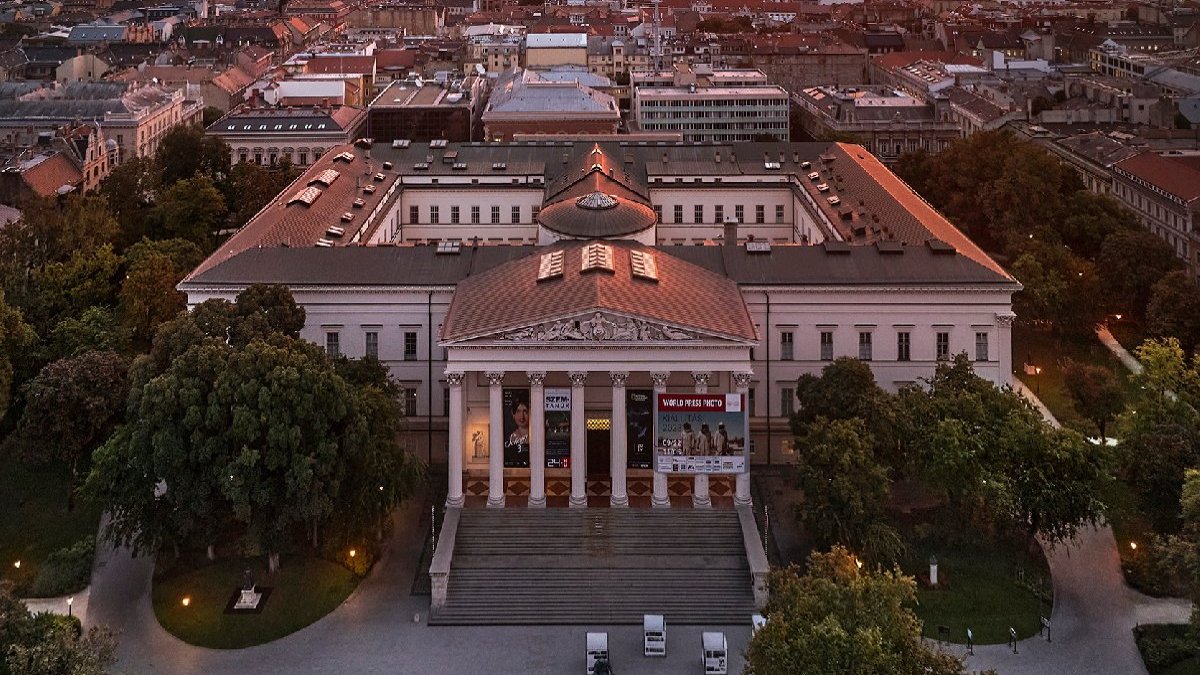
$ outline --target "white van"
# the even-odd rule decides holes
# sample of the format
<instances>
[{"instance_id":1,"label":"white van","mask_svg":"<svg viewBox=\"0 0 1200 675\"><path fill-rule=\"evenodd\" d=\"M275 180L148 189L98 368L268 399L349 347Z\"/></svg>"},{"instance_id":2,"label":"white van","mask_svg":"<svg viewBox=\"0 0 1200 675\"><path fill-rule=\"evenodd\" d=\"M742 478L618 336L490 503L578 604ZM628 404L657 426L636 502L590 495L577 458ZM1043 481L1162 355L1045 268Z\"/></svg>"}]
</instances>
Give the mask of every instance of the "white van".
<instances>
[{"instance_id":1,"label":"white van","mask_svg":"<svg viewBox=\"0 0 1200 675\"><path fill-rule=\"evenodd\" d=\"M702 639L704 671L706 675L727 675L728 669L727 660L727 642L724 633L718 632L703 632Z\"/></svg>"},{"instance_id":2,"label":"white van","mask_svg":"<svg viewBox=\"0 0 1200 675\"><path fill-rule=\"evenodd\" d=\"M666 656L665 620L663 615L654 615L646 614L643 619L644 633L644 656Z\"/></svg>"},{"instance_id":3,"label":"white van","mask_svg":"<svg viewBox=\"0 0 1200 675\"><path fill-rule=\"evenodd\" d=\"M611 663L609 659L608 636L607 632L588 632L586 636L587 658L586 675L608 675L611 671ZM604 663L598 671L597 667L598 661Z\"/></svg>"}]
</instances>

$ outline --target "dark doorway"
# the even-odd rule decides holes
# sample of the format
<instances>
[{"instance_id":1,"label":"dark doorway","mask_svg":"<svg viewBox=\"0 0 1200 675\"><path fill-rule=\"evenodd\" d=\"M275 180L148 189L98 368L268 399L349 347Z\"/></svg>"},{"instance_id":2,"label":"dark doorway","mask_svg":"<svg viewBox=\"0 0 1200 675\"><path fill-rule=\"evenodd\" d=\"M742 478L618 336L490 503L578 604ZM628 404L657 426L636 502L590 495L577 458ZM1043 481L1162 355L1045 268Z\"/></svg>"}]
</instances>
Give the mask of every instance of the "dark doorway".
<instances>
[{"instance_id":1,"label":"dark doorway","mask_svg":"<svg viewBox=\"0 0 1200 675\"><path fill-rule=\"evenodd\" d=\"M610 429L594 430L589 429L586 433L587 445L587 472L588 478L607 478L610 474L610 455L611 451L610 444L611 433Z\"/></svg>"}]
</instances>

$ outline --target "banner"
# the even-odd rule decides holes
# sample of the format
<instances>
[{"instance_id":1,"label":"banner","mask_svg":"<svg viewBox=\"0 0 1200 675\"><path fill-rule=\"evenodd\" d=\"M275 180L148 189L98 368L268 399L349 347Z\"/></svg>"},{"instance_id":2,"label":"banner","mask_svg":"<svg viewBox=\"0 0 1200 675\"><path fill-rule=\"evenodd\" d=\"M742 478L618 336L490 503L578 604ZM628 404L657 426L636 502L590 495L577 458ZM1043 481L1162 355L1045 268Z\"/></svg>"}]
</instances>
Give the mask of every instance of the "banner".
<instances>
[{"instance_id":1,"label":"banner","mask_svg":"<svg viewBox=\"0 0 1200 675\"><path fill-rule=\"evenodd\" d=\"M547 388L544 392L545 430L545 451L547 468L570 468L571 410L571 388Z\"/></svg>"},{"instance_id":2,"label":"banner","mask_svg":"<svg viewBox=\"0 0 1200 675\"><path fill-rule=\"evenodd\" d=\"M626 395L627 437L627 467L632 468L653 468L653 389L628 389Z\"/></svg>"},{"instance_id":3,"label":"banner","mask_svg":"<svg viewBox=\"0 0 1200 675\"><path fill-rule=\"evenodd\" d=\"M742 394L664 394L655 395L655 441L657 470L662 473L703 474L732 474L746 471L748 462L747 413Z\"/></svg>"},{"instance_id":4,"label":"banner","mask_svg":"<svg viewBox=\"0 0 1200 675\"><path fill-rule=\"evenodd\" d=\"M503 411L504 467L530 467L530 448L529 429L530 415L529 392L528 388L504 388L502 392Z\"/></svg>"}]
</instances>

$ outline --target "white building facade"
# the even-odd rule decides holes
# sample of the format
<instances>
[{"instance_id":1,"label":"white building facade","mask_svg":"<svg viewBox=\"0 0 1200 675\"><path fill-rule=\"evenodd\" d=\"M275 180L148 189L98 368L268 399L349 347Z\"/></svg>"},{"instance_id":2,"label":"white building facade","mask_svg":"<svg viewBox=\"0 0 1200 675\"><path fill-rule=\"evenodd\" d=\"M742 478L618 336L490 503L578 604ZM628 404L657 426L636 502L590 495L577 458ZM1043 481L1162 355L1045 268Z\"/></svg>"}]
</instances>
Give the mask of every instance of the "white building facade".
<instances>
[{"instance_id":1,"label":"white building facade","mask_svg":"<svg viewBox=\"0 0 1200 675\"><path fill-rule=\"evenodd\" d=\"M892 390L931 376L939 361L966 352L980 375L1002 386L1011 382L1011 297L1020 284L859 146L829 143L695 144L651 143L410 144L402 143L333 149L180 285L192 306L212 297L231 299L250 283L286 283L308 314L302 336L339 355L379 357L405 389L406 439L412 451L448 468L447 503L475 499L493 505L586 504L588 498L606 497L615 507L643 500L659 506L688 493L697 507L719 497L749 500L749 478L699 476L667 480L630 441L627 401L650 392L741 393L748 404L751 464L786 463L794 454L788 419L796 404L795 381L844 355L869 362L880 385ZM530 456L513 462L503 451L509 391L538 402L548 389L570 399L569 448L546 446L543 405L529 406Z\"/></svg>"}]
</instances>

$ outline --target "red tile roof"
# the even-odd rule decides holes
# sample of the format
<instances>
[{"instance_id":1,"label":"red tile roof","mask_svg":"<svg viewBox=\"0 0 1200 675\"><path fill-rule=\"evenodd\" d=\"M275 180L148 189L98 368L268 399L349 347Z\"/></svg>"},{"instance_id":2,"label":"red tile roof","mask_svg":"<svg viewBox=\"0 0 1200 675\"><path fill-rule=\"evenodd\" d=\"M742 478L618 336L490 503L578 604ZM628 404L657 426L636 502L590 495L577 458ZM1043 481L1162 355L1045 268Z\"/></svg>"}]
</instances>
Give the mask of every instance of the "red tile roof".
<instances>
[{"instance_id":1,"label":"red tile roof","mask_svg":"<svg viewBox=\"0 0 1200 675\"><path fill-rule=\"evenodd\" d=\"M1200 172L1185 163L1174 161L1150 151L1146 151L1117 163L1116 168L1165 191L1186 202L1194 201L1200 198Z\"/></svg>"},{"instance_id":2,"label":"red tile roof","mask_svg":"<svg viewBox=\"0 0 1200 675\"><path fill-rule=\"evenodd\" d=\"M22 178L32 191L43 197L54 197L63 186L77 187L81 182L83 177L80 169L66 154L58 153L23 171Z\"/></svg>"},{"instance_id":3,"label":"red tile roof","mask_svg":"<svg viewBox=\"0 0 1200 675\"><path fill-rule=\"evenodd\" d=\"M603 241L613 249L614 271L599 270L581 271L582 249L593 241L574 241L541 248L539 254L564 251L563 277L537 281L542 255L529 255L472 276L459 283L443 326L442 339L449 341L469 339L548 322L582 316L598 310L668 324L741 341L757 341L756 331L736 282L714 272L652 248L628 241ZM630 251L642 251L655 258L658 282L632 277Z\"/></svg>"}]
</instances>

